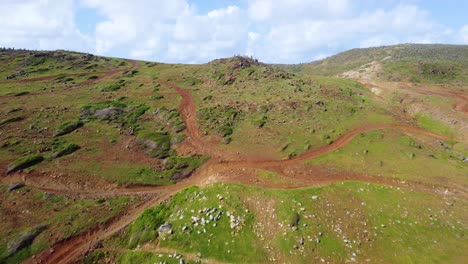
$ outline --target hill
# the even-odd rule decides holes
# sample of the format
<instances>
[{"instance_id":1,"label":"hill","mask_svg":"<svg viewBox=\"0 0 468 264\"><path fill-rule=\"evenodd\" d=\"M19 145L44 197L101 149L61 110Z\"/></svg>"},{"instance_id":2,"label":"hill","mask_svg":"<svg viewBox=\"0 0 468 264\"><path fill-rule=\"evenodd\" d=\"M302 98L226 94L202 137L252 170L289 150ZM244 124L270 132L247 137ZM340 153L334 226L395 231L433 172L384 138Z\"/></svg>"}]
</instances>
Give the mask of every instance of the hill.
<instances>
[{"instance_id":1,"label":"hill","mask_svg":"<svg viewBox=\"0 0 468 264\"><path fill-rule=\"evenodd\" d=\"M242 263L287 262L441 262L462 263L466 256L467 183L466 174L468 167L467 131L466 46L399 45L365 50L353 50L316 63L292 66L268 65L252 58L240 56L215 60L201 65L168 64L103 57L66 51L46 52L0 49L0 180L0 263L38 262L55 263L155 263L229 262ZM422 67L425 62L431 73L412 73L397 67ZM445 71L433 78L430 63Z\"/></svg>"},{"instance_id":2,"label":"hill","mask_svg":"<svg viewBox=\"0 0 468 264\"><path fill-rule=\"evenodd\" d=\"M464 45L420 44L403 44L399 45L349 50L319 61L304 64L287 66L291 71L317 75L334 76L353 70L364 72L369 68L375 64L379 64L377 75L381 79L395 81L407 80L413 82L423 82L444 83L449 82L458 83L462 86L466 86L468 80L466 78L467 74L466 70L468 65L468 46Z\"/></svg>"}]
</instances>

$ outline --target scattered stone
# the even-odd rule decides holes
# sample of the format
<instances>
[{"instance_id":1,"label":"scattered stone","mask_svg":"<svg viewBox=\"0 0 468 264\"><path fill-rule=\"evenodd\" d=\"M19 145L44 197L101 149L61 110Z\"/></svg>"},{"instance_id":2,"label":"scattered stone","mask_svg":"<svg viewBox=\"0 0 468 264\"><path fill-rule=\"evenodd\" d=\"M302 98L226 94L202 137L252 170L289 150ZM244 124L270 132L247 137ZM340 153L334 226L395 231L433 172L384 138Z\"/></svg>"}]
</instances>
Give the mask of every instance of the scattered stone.
<instances>
[{"instance_id":1,"label":"scattered stone","mask_svg":"<svg viewBox=\"0 0 468 264\"><path fill-rule=\"evenodd\" d=\"M189 169L179 172L175 173L169 178L172 180L181 180L187 178L193 173L195 169Z\"/></svg>"},{"instance_id":2,"label":"scattered stone","mask_svg":"<svg viewBox=\"0 0 468 264\"><path fill-rule=\"evenodd\" d=\"M172 234L172 224L170 223L165 223L159 227L158 231L159 235L170 234Z\"/></svg>"},{"instance_id":3,"label":"scattered stone","mask_svg":"<svg viewBox=\"0 0 468 264\"><path fill-rule=\"evenodd\" d=\"M304 239L302 236L299 241L298 241L300 245L304 245Z\"/></svg>"},{"instance_id":4,"label":"scattered stone","mask_svg":"<svg viewBox=\"0 0 468 264\"><path fill-rule=\"evenodd\" d=\"M8 188L7 191L7 192L11 192L11 191L19 189L24 187L25 185L25 184L21 182L16 182L18 183L11 183Z\"/></svg>"},{"instance_id":5,"label":"scattered stone","mask_svg":"<svg viewBox=\"0 0 468 264\"><path fill-rule=\"evenodd\" d=\"M57 195L50 193L46 193L48 192L44 193L44 197L43 198L44 200L48 200L53 198Z\"/></svg>"},{"instance_id":6,"label":"scattered stone","mask_svg":"<svg viewBox=\"0 0 468 264\"><path fill-rule=\"evenodd\" d=\"M19 170L25 169L32 166L37 164L43 161L44 159L45 158L39 155L32 155L20 159L14 162L8 166L7 171L6 173L9 174Z\"/></svg>"},{"instance_id":7,"label":"scattered stone","mask_svg":"<svg viewBox=\"0 0 468 264\"><path fill-rule=\"evenodd\" d=\"M15 254L20 250L31 245L35 238L47 228L47 226L45 225L41 225L29 231L24 233L19 237L18 238L13 240L8 244L7 253L7 257L11 256Z\"/></svg>"},{"instance_id":8,"label":"scattered stone","mask_svg":"<svg viewBox=\"0 0 468 264\"><path fill-rule=\"evenodd\" d=\"M319 198L317 197L319 196L315 195L311 197L313 201L314 200L317 200Z\"/></svg>"}]
</instances>

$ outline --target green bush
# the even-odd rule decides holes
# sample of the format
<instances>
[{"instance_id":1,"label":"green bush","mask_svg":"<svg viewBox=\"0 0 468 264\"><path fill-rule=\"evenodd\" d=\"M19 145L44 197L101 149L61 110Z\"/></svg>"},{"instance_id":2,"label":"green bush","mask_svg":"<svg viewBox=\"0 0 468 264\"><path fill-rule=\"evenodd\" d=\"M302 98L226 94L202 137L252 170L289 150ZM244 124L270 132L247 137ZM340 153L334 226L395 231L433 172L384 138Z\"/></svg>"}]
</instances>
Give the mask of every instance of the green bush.
<instances>
[{"instance_id":1,"label":"green bush","mask_svg":"<svg viewBox=\"0 0 468 264\"><path fill-rule=\"evenodd\" d=\"M113 84L103 88L101 91L104 92L110 92L119 90L119 89L125 85L125 83L117 83Z\"/></svg>"}]
</instances>

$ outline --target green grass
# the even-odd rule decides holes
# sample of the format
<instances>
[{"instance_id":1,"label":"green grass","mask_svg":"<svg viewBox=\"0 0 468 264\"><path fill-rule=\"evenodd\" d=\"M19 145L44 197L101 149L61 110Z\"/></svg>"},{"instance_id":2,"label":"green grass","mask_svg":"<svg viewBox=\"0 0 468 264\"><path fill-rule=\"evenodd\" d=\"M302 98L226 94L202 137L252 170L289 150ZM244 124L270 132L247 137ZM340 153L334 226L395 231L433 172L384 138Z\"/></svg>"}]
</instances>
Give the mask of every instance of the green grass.
<instances>
[{"instance_id":1,"label":"green grass","mask_svg":"<svg viewBox=\"0 0 468 264\"><path fill-rule=\"evenodd\" d=\"M103 224L119 213L125 208L126 204L132 202L133 199L124 197L105 199L85 199L77 200L49 194L27 187L22 188L8 193L4 192L7 186L0 185L2 192L2 202L0 205L0 220L2 224L0 227L0 263L19 263L34 254L36 254L45 249L50 245L62 240L78 234L98 224ZM20 236L26 231L40 225L46 225L47 227L43 232L36 237L31 245L19 251L11 257L6 258L6 251L10 242ZM13 207L7 206L14 203ZM27 211L27 216L23 213Z\"/></svg>"},{"instance_id":2,"label":"green grass","mask_svg":"<svg viewBox=\"0 0 468 264\"><path fill-rule=\"evenodd\" d=\"M223 261L236 262L242 261L255 262L261 261L266 256L262 249L252 250L252 246L256 245L255 239L252 233L252 227L250 226L253 220L252 214L242 210L242 202L234 196L224 194L224 200L220 202L216 194L222 192L222 187L218 186L206 192L197 188L190 188L176 195L167 205L161 206L145 211L139 219L126 230L120 243L132 247L137 246L134 244L127 244L130 238L134 236L144 237L146 241L152 241L158 237L156 230L160 224L169 221L173 224L174 235L168 236L159 240L160 246L190 252L196 253L200 252L202 256L210 257L214 257ZM183 225L187 225L191 215L199 213L191 213L191 210L197 211L207 207L211 208L215 207L220 210L218 206L221 202L222 206L224 212L230 211L236 214L236 217L241 216L244 222L243 227L237 231L230 228L227 216L223 215L217 223L217 227L213 227L213 222L205 227L206 233L204 232L202 227L192 229L188 232L181 231ZM139 235L142 230L146 231ZM199 241L206 241L200 244Z\"/></svg>"},{"instance_id":3,"label":"green grass","mask_svg":"<svg viewBox=\"0 0 468 264\"><path fill-rule=\"evenodd\" d=\"M145 245L144 240L150 248L156 244L162 248L173 249L180 253L199 254L203 257L226 262L261 263L268 259L281 259L296 263L310 263L321 259L333 263L342 263L354 259L358 262L365 262L368 258L370 262L399 263L428 263L441 262L462 263L467 249L466 241L463 237L464 228L463 219L467 204L462 199L448 198L373 184L354 182L346 182L323 187L292 190L271 190L234 184L216 184L203 188L191 187L179 193L165 205L160 205L146 211L118 237L114 237L105 242L105 246L131 248ZM208 224L196 226L192 224L193 217L209 219L205 212L214 208L241 217L243 223L237 228L231 228L229 218L224 213L218 221L212 221ZM118 259L124 261L137 260L143 263L154 261L155 255L136 250L132 253L120 253ZM161 223L171 222L173 234L158 236L157 231ZM138 243L129 243L131 237L138 237ZM294 228L290 227L292 217L297 224ZM304 237L304 245L297 243Z\"/></svg>"},{"instance_id":4,"label":"green grass","mask_svg":"<svg viewBox=\"0 0 468 264\"><path fill-rule=\"evenodd\" d=\"M444 186L451 183L456 183L463 184L466 167L456 156L458 156L457 152L448 151L439 146L435 140L432 144L425 143L426 141L421 140L402 135L395 131L388 130L383 132L379 131L370 132L357 136L351 143L340 149L309 162L308 164L327 166L339 169L345 171L350 171L368 175L372 175L431 183L440 184Z\"/></svg>"},{"instance_id":5,"label":"green grass","mask_svg":"<svg viewBox=\"0 0 468 264\"><path fill-rule=\"evenodd\" d=\"M295 65L281 65L277 67L296 73L329 76L335 76L348 71L357 69L369 63L376 61L383 65L383 71L379 74L378 78L387 80L398 81L404 81L430 83L456 83L467 84L466 71L468 63L466 59L468 52L466 45L410 44L401 44L399 45L349 50L330 57L320 61L310 63Z\"/></svg>"},{"instance_id":6,"label":"green grass","mask_svg":"<svg viewBox=\"0 0 468 264\"><path fill-rule=\"evenodd\" d=\"M169 254L161 254L150 252L135 251L131 251L121 255L117 259L117 263L125 264L140 263L145 263L149 264L156 263L179 264L181 260L174 257L169 257ZM196 263L198 262L184 260L184 263ZM184 259L182 255L180 259Z\"/></svg>"},{"instance_id":7,"label":"green grass","mask_svg":"<svg viewBox=\"0 0 468 264\"><path fill-rule=\"evenodd\" d=\"M178 156L174 155L169 157L162 161L165 165L162 167L151 166L147 164L136 164L128 162L113 163L112 161L104 161L100 162L90 161L83 161L75 162L67 169L73 174L85 174L89 177L96 177L120 184L160 185L166 185L173 184L180 179L173 178L178 175L181 176L185 175L187 176L197 168L207 161L208 157L193 155L195 156ZM157 160L155 162L157 165Z\"/></svg>"},{"instance_id":8,"label":"green grass","mask_svg":"<svg viewBox=\"0 0 468 264\"><path fill-rule=\"evenodd\" d=\"M171 137L168 133L163 131L159 132L149 132L143 131L145 132L140 132L138 136L141 143L146 150L147 148L147 152L151 157L160 158L165 158L170 155L171 145Z\"/></svg>"},{"instance_id":9,"label":"green grass","mask_svg":"<svg viewBox=\"0 0 468 264\"><path fill-rule=\"evenodd\" d=\"M440 121L434 119L426 115L422 114L416 114L416 116L415 116L418 126L429 131L442 135L444 135L452 137L454 136L454 133L451 128L450 128L446 125Z\"/></svg>"},{"instance_id":10,"label":"green grass","mask_svg":"<svg viewBox=\"0 0 468 264\"><path fill-rule=\"evenodd\" d=\"M120 82L104 87L104 88L100 90L103 92L112 92L116 91L120 89L124 86L125 86L125 82Z\"/></svg>"}]
</instances>

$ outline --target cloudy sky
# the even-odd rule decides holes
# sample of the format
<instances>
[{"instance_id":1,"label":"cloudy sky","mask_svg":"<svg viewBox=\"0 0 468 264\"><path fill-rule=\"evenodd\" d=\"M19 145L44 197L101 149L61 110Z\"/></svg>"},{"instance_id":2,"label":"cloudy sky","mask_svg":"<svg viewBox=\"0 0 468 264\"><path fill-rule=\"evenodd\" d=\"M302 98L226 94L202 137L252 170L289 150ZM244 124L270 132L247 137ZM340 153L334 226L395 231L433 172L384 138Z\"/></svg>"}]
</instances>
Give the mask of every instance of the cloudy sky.
<instances>
[{"instance_id":1,"label":"cloudy sky","mask_svg":"<svg viewBox=\"0 0 468 264\"><path fill-rule=\"evenodd\" d=\"M0 46L44 50L63 49L86 52L102 55L166 62L201 63L220 57L227 57L237 54L252 55L265 62L286 63L307 62L325 57L348 49L402 43L439 43L468 44L468 1L452 0L400 0L283 0L139 0L0 0Z\"/></svg>"}]
</instances>

